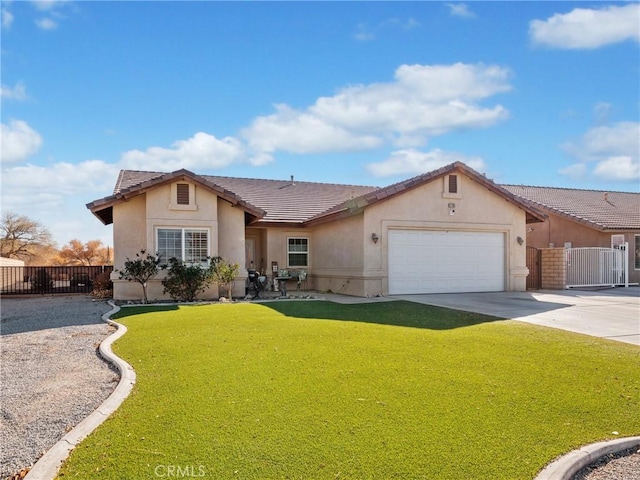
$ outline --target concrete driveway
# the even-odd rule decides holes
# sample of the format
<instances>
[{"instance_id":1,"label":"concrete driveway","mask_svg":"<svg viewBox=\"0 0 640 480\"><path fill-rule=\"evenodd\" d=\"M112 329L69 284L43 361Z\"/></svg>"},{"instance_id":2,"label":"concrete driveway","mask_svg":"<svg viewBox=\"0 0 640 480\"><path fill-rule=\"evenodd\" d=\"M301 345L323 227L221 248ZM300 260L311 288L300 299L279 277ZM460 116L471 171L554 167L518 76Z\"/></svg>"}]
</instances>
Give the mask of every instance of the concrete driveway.
<instances>
[{"instance_id":1,"label":"concrete driveway","mask_svg":"<svg viewBox=\"0 0 640 480\"><path fill-rule=\"evenodd\" d=\"M399 299L479 313L541 325L637 345L640 345L640 287L629 287L592 291L578 290L480 293L405 295L393 295L388 298Z\"/></svg>"}]
</instances>

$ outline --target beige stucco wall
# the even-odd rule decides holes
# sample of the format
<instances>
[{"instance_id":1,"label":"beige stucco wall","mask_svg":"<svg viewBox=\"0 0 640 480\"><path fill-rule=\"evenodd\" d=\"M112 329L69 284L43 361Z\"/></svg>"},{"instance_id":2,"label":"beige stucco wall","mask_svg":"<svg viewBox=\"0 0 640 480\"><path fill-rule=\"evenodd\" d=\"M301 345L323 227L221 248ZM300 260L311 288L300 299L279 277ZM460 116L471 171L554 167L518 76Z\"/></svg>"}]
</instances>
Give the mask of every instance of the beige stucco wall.
<instances>
[{"instance_id":1,"label":"beige stucco wall","mask_svg":"<svg viewBox=\"0 0 640 480\"><path fill-rule=\"evenodd\" d=\"M313 267L313 257L309 256L309 263L306 267L290 266L288 263L288 239L292 237L297 238L308 238L310 253L312 253L315 247L314 238L312 234L312 230L307 228L285 227L279 228L269 227L261 230L259 239L260 245L259 250L260 254L259 258L261 270L272 280L274 276L272 270L272 262L277 262L278 268L280 270L296 271L301 270L310 271ZM291 279L287 285L288 289L294 288L295 284Z\"/></svg>"},{"instance_id":2,"label":"beige stucco wall","mask_svg":"<svg viewBox=\"0 0 640 480\"><path fill-rule=\"evenodd\" d=\"M291 237L309 238L309 287L322 291L330 291L357 296L388 295L388 232L393 229L457 230L473 232L499 232L505 236L505 291L525 291L527 274L525 246L517 243L517 237L526 238L525 213L521 209L467 177L459 173L459 194L445 194L445 177L369 206L362 213L339 220L306 228L287 227L279 228L244 228L244 212L205 189L195 186L195 208L175 208L170 202L172 189L170 185L160 186L145 194L114 206L115 267L120 268L127 257L133 258L142 248L154 253L157 227L209 228L210 252L240 265L241 273L234 288L234 296L244 294L246 272L246 239L251 238L255 246L256 266L261 267L271 276L271 263L276 261L281 269L288 268L287 239ZM142 298L141 288L138 284L120 281L114 274L114 297L121 300ZM164 299L160 282L163 274L149 284L149 299ZM217 287L213 286L201 298L218 298ZM449 203L455 203L455 215L450 215ZM371 233L376 233L379 238L377 243L372 242Z\"/></svg>"},{"instance_id":3,"label":"beige stucco wall","mask_svg":"<svg viewBox=\"0 0 640 480\"><path fill-rule=\"evenodd\" d=\"M370 240L365 243L365 254L368 276L380 275L383 295L388 294L388 231L394 229L452 230L475 232L497 232L505 234L505 275L506 283L504 287L506 291L526 291L526 278L527 274L525 245L518 244L517 237L526 238L526 216L523 210L482 186L466 176L459 174L459 194L449 195L445 193L445 177L421 186L402 195L397 196L388 201L380 202L365 211L364 231L366 237L375 231L381 239L376 243ZM449 204L455 204L454 214L450 216Z\"/></svg>"},{"instance_id":4,"label":"beige stucco wall","mask_svg":"<svg viewBox=\"0 0 640 480\"><path fill-rule=\"evenodd\" d=\"M459 175L459 194L445 194L445 177L369 206L359 215L312 227L312 259L311 280L313 288L322 291L330 291L357 296L388 295L388 231L396 229L457 230L473 232L497 232L505 235L505 291L526 291L526 247L517 242L518 237L525 239L527 229L525 211L488 190L466 176ZM454 215L450 215L449 203L455 203ZM375 244L371 238L374 232L379 238Z\"/></svg>"},{"instance_id":5,"label":"beige stucco wall","mask_svg":"<svg viewBox=\"0 0 640 480\"><path fill-rule=\"evenodd\" d=\"M144 229L146 213L145 207L146 195L143 194L124 202L114 205L113 210L114 263L115 268L121 268L127 258L133 258L140 250L148 248L146 227Z\"/></svg>"},{"instance_id":6,"label":"beige stucco wall","mask_svg":"<svg viewBox=\"0 0 640 480\"><path fill-rule=\"evenodd\" d=\"M119 203L113 206L114 223L115 269L122 268L127 257L133 259L138 252L143 249L150 253L156 253L156 233L158 228L167 227L194 228L207 228L209 232L209 251L212 256L219 255L231 262L236 262L244 267L244 211L234 207L206 189L192 185L194 196L194 204L189 208L172 204L172 185L164 185L124 202ZM118 279L119 274L115 273L111 276L114 281L114 298L118 300L138 300L142 298L142 289L139 284ZM169 299L163 292L161 280L166 276L166 272L160 272L156 278L148 282L148 299L153 300ZM246 271L242 269L234 288L234 295L243 295ZM218 299L218 286L212 285L198 298L207 299ZM224 223L224 229L217 228L220 222Z\"/></svg>"},{"instance_id":7,"label":"beige stucco wall","mask_svg":"<svg viewBox=\"0 0 640 480\"><path fill-rule=\"evenodd\" d=\"M364 277L364 246L363 213L345 219L313 227L313 239L311 253L313 268L309 279L311 287L320 291L330 291L343 294L358 296L365 296Z\"/></svg>"},{"instance_id":8,"label":"beige stucco wall","mask_svg":"<svg viewBox=\"0 0 640 480\"><path fill-rule=\"evenodd\" d=\"M234 206L222 199L218 198L217 202L218 220L220 226L217 237L218 241L217 249L211 251L220 256L230 263L236 263L240 266L240 270L235 282L233 290L233 296L243 296L245 293L245 283L247 276L247 271L245 267L245 232L244 211Z\"/></svg>"}]
</instances>

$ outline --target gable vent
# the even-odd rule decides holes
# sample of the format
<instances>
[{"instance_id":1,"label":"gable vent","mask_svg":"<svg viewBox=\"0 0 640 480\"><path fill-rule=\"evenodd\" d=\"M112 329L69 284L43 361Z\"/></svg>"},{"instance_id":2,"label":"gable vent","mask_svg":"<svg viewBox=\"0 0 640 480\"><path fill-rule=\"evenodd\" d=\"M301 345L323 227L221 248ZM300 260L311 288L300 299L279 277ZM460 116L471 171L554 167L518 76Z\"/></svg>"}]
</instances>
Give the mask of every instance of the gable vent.
<instances>
[{"instance_id":1,"label":"gable vent","mask_svg":"<svg viewBox=\"0 0 640 480\"><path fill-rule=\"evenodd\" d=\"M458 184L457 175L449 175L448 180L449 185L448 186L448 192L451 193L458 193Z\"/></svg>"},{"instance_id":2,"label":"gable vent","mask_svg":"<svg viewBox=\"0 0 640 480\"><path fill-rule=\"evenodd\" d=\"M184 184L178 183L176 186L177 196L176 201L178 205L190 205L189 190L189 184Z\"/></svg>"}]
</instances>

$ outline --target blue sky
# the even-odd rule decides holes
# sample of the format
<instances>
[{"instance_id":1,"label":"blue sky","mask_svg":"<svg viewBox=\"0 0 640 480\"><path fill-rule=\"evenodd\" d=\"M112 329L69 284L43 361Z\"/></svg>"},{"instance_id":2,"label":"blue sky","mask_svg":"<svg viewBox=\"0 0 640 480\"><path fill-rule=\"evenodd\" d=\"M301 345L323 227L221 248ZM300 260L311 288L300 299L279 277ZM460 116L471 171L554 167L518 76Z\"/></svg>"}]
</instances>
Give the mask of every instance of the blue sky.
<instances>
[{"instance_id":1,"label":"blue sky","mask_svg":"<svg viewBox=\"0 0 640 480\"><path fill-rule=\"evenodd\" d=\"M111 232L85 208L85 203L111 194L119 169L173 171L183 167L202 174L298 180L383 186L460 160L500 183L627 191L640 191L640 4L636 2L147 2L2 1L2 209L29 216L48 227L60 247L73 238L111 243Z\"/></svg>"}]
</instances>

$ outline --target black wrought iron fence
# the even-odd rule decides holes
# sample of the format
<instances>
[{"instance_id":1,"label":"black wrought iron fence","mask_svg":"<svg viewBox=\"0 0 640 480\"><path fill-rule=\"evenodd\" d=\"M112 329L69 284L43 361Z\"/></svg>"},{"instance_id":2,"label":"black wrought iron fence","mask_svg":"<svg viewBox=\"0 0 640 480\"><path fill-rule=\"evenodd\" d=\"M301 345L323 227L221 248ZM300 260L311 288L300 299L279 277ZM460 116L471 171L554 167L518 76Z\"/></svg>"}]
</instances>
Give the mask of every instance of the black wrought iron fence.
<instances>
[{"instance_id":1,"label":"black wrought iron fence","mask_svg":"<svg viewBox=\"0 0 640 480\"><path fill-rule=\"evenodd\" d=\"M108 279L107 275L113 271L113 266L0 266L0 294L8 295L21 294L32 294L36 293L45 294L87 293L92 291L97 280Z\"/></svg>"}]
</instances>

